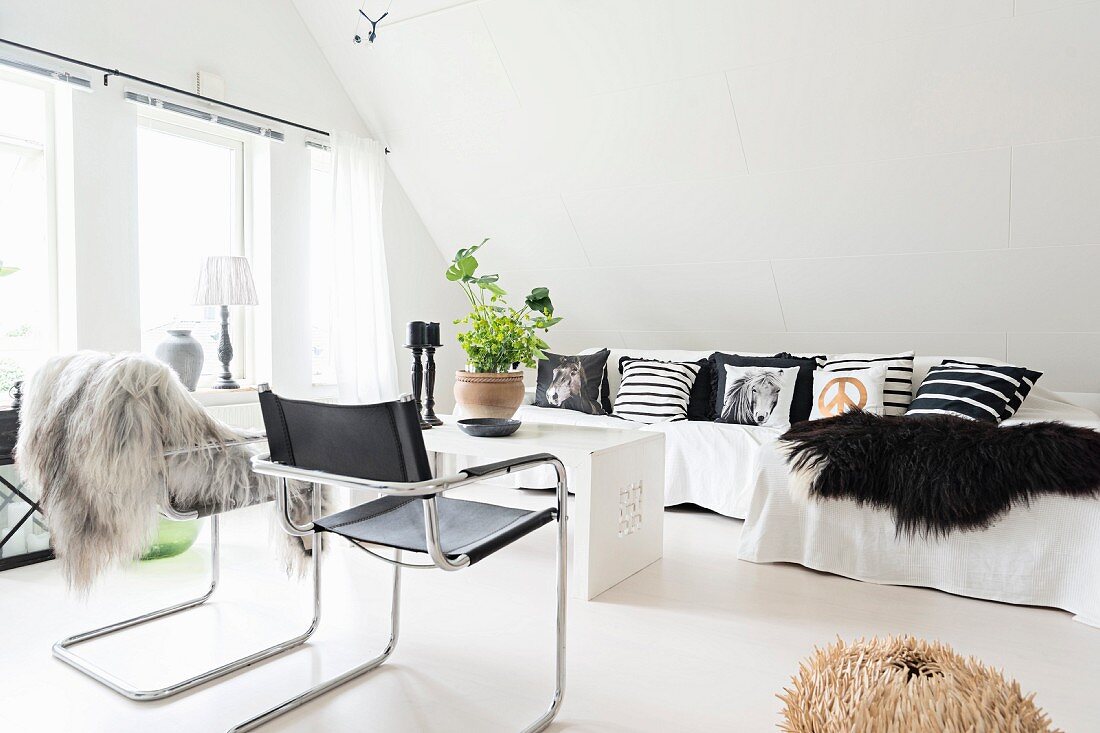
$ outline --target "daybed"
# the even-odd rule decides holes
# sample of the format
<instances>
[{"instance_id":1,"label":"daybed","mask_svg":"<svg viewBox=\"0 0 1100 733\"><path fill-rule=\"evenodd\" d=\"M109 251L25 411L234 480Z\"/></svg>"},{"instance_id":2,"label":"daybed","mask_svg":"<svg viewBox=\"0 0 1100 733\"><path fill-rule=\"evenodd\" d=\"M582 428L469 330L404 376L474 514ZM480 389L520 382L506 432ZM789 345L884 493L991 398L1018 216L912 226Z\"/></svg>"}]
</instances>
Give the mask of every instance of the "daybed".
<instances>
[{"instance_id":1,"label":"daybed","mask_svg":"<svg viewBox=\"0 0 1100 733\"><path fill-rule=\"evenodd\" d=\"M642 425L612 417L524 405L516 417L528 421L660 431L666 435L666 506L689 503L744 520L738 557L755 562L791 562L865 581L932 587L967 596L1016 603L1056 607L1076 613L1078 620L1100 627L1100 501L1044 496L1027 507L1019 507L985 531L954 532L942 539L899 539L889 512L861 508L845 500L799 506L789 498L787 466L774 444L782 431L773 428L688 421ZM1008 425L1029 421L1057 420L1100 430L1100 417L1045 388L1040 382ZM673 361L694 361L713 352L669 350L612 350L608 362L612 398L619 384L618 361L623 355ZM946 357L917 355L912 383L918 386L929 368ZM518 486L543 486L546 478L531 473L516 478Z\"/></svg>"}]
</instances>

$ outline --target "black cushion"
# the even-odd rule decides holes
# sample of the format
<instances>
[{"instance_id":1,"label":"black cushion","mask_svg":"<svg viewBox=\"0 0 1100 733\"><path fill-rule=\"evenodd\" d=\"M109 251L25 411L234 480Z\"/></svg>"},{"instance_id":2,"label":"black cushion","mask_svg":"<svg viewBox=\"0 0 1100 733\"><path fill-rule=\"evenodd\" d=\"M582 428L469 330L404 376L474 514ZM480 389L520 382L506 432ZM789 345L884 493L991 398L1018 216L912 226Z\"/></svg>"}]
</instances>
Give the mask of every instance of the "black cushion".
<instances>
[{"instance_id":1,"label":"black cushion","mask_svg":"<svg viewBox=\"0 0 1100 733\"><path fill-rule=\"evenodd\" d=\"M1007 417L1014 415L1020 408L1037 381L1042 377L1043 373L1023 367L1017 367L1025 371L1021 378L1019 387L1009 400ZM954 359L949 359L941 362L941 366L960 365L982 368L997 368L997 365L972 362L966 362ZM999 365L1012 367L1013 365Z\"/></svg>"},{"instance_id":2,"label":"black cushion","mask_svg":"<svg viewBox=\"0 0 1100 733\"><path fill-rule=\"evenodd\" d=\"M714 419L712 391L713 387L711 366L709 359L701 359L697 361L675 362L699 365L700 369L698 374L691 387L687 409L687 420L692 421L710 421ZM631 361L656 361L640 357L624 356L619 359L618 370L621 378L625 364Z\"/></svg>"},{"instance_id":3,"label":"black cushion","mask_svg":"<svg viewBox=\"0 0 1100 733\"><path fill-rule=\"evenodd\" d=\"M712 418L720 414L725 393L726 366L783 368L798 367L798 373L791 405L790 416L790 423L808 420L812 410L813 398L813 373L817 366L817 361L813 358L787 357L767 357L745 356L715 352L709 359L712 372Z\"/></svg>"},{"instance_id":4,"label":"black cushion","mask_svg":"<svg viewBox=\"0 0 1100 733\"><path fill-rule=\"evenodd\" d=\"M436 499L441 545L447 558L453 560L463 554L469 557L472 564L552 521L557 511L552 508L530 511L477 502L440 497ZM321 529L358 541L414 552L427 553L424 512L421 497L387 496L320 519L314 523Z\"/></svg>"},{"instance_id":5,"label":"black cushion","mask_svg":"<svg viewBox=\"0 0 1100 733\"><path fill-rule=\"evenodd\" d=\"M583 355L562 355L546 352L546 358L538 362L537 384L534 405L541 407L568 409L589 414L604 415L611 411L606 366L606 362L610 353L607 348L591 354Z\"/></svg>"},{"instance_id":6,"label":"black cushion","mask_svg":"<svg viewBox=\"0 0 1100 733\"><path fill-rule=\"evenodd\" d=\"M608 376L607 366L605 361L602 374L602 382L600 392L600 404L606 414L611 414L613 410L613 406L610 397L610 386Z\"/></svg>"},{"instance_id":7,"label":"black cushion","mask_svg":"<svg viewBox=\"0 0 1100 733\"><path fill-rule=\"evenodd\" d=\"M906 413L905 417L919 417L948 414L970 419L997 423L1012 416L1015 410L1009 406L1020 389L1027 370L1021 367L982 365L978 367L949 363L931 367L916 393Z\"/></svg>"}]
</instances>

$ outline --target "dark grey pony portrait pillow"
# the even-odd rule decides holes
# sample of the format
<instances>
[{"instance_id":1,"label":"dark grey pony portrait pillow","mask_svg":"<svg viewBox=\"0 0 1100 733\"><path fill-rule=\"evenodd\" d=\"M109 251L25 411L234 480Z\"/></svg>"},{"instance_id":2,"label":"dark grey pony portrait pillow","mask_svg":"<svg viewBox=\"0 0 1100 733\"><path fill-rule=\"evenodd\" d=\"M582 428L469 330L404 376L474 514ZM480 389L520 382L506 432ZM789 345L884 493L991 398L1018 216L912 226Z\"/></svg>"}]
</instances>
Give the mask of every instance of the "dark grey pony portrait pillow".
<instances>
[{"instance_id":1,"label":"dark grey pony portrait pillow","mask_svg":"<svg viewBox=\"0 0 1100 733\"><path fill-rule=\"evenodd\" d=\"M608 389L606 373L606 362L610 352L606 348L592 354L584 355L560 355L547 352L545 360L539 360L535 400L535 406L575 410L586 414L603 415L608 414L610 408L605 404Z\"/></svg>"}]
</instances>

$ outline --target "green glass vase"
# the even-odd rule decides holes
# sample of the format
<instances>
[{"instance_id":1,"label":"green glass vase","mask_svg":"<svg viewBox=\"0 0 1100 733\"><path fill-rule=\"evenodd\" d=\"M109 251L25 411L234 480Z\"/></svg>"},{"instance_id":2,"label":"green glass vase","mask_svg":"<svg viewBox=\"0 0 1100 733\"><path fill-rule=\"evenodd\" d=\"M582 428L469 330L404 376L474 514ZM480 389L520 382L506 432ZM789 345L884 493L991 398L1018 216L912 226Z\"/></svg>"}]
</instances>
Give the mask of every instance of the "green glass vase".
<instances>
[{"instance_id":1,"label":"green glass vase","mask_svg":"<svg viewBox=\"0 0 1100 733\"><path fill-rule=\"evenodd\" d=\"M202 520L175 521L160 517L157 538L142 557L142 561L161 559L177 556L188 550L195 542L201 530Z\"/></svg>"}]
</instances>

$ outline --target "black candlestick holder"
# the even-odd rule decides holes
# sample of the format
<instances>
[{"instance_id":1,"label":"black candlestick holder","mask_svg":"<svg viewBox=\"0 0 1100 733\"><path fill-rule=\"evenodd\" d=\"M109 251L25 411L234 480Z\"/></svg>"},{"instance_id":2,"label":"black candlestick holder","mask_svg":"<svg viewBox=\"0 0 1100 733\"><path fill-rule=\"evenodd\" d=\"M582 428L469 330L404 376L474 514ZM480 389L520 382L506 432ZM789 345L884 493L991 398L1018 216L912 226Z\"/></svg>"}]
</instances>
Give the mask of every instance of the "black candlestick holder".
<instances>
[{"instance_id":1,"label":"black candlestick holder","mask_svg":"<svg viewBox=\"0 0 1100 733\"><path fill-rule=\"evenodd\" d=\"M439 426L444 423L435 413L434 409L436 402L434 395L436 382L436 365L434 356L436 349L442 347L435 345L429 345L424 347L426 355L426 392L423 411L421 415L421 420L433 426Z\"/></svg>"},{"instance_id":2,"label":"black candlestick holder","mask_svg":"<svg viewBox=\"0 0 1100 733\"><path fill-rule=\"evenodd\" d=\"M406 348L410 349L412 353L411 379L414 399L416 406L420 428L426 430L431 428L432 424L426 420L422 412L422 395L424 384L424 369L421 358L425 348L433 348L422 345L411 345L407 344ZM434 364L431 380L432 387L434 387ZM434 398L430 398L434 402Z\"/></svg>"}]
</instances>

